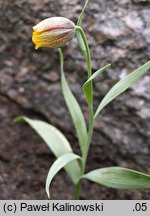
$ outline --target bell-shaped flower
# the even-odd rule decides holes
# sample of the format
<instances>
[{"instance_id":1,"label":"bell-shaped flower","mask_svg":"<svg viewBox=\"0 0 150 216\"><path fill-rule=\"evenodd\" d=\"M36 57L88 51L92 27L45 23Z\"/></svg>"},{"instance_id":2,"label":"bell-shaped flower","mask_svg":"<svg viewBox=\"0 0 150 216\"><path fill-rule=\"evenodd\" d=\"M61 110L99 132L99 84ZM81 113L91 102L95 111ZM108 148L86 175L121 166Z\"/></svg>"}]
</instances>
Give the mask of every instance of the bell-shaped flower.
<instances>
[{"instance_id":1,"label":"bell-shaped flower","mask_svg":"<svg viewBox=\"0 0 150 216\"><path fill-rule=\"evenodd\" d=\"M37 49L40 47L45 47L56 48L61 47L63 46L73 38L75 34L75 24L70 20L66 18L62 17L51 17L53 18L48 18L42 21L33 27L32 42L36 45L35 48Z\"/></svg>"}]
</instances>

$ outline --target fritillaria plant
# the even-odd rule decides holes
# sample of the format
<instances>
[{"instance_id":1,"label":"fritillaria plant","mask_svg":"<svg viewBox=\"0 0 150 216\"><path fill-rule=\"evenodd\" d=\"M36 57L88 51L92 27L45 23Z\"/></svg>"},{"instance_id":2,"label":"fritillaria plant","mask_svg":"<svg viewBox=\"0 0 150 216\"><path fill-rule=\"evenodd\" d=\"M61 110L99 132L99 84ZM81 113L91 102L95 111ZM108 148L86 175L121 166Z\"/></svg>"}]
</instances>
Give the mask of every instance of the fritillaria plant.
<instances>
[{"instance_id":1,"label":"fritillaria plant","mask_svg":"<svg viewBox=\"0 0 150 216\"><path fill-rule=\"evenodd\" d=\"M75 199L79 199L80 195L82 180L87 179L104 186L121 189L131 189L150 188L150 175L145 174L134 170L121 167L112 167L96 169L86 173L85 171L86 163L93 133L94 122L96 118L103 109L106 106L118 96L131 86L150 69L150 61L149 61L134 71L114 85L102 100L97 108L95 114L93 111L93 80L103 72L109 69L111 65L109 64L92 74L90 50L86 36L82 28L82 24L83 14L88 2L86 1L76 25L68 19L63 17L56 17L45 19L35 26L34 25L32 39L36 49L40 47L58 48L60 59L61 83L62 91L65 101L73 122L78 140L81 154L80 155L74 154L70 144L65 136L55 127L48 123L38 120L33 120L26 117L18 117L15 121L23 121L29 124L40 136L48 146L57 159L56 160L51 167L48 173L46 181L46 193L50 199L50 194L49 189L52 179L61 168L64 168L75 186ZM87 64L87 80L82 87L89 111L89 115L88 124L86 124L85 118L80 106L77 101L70 88L66 79L64 71L64 63L63 54L60 48L68 43L76 35L78 43Z\"/></svg>"}]
</instances>

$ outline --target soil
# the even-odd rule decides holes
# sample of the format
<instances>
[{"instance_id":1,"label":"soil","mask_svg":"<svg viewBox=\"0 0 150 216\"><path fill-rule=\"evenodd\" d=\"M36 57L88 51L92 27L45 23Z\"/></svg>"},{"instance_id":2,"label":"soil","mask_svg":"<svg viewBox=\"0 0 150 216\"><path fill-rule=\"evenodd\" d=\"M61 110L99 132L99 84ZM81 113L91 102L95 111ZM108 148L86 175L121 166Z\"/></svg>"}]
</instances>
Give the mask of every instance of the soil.
<instances>
[{"instance_id":1,"label":"soil","mask_svg":"<svg viewBox=\"0 0 150 216\"><path fill-rule=\"evenodd\" d=\"M45 180L49 168L55 159L47 147L43 142L30 127L24 124L14 124L13 120L16 116L21 115L32 116L32 118L45 119L40 115L31 110L26 110L6 97L0 96L0 169L0 199L47 199L45 191ZM126 190L116 190L97 185L87 180L83 182L82 188L81 199L110 199L114 200L129 199L150 199L150 190L142 190L138 191ZM51 189L52 199L73 199L73 186L65 172L63 170L54 178ZM112 161L108 158L98 160L95 153L105 154L105 152L97 147L92 149L89 156L90 159L87 166L87 171L99 166L104 167L114 165L114 161ZM76 141L76 139L67 134L70 140ZM78 151L77 147L74 151Z\"/></svg>"}]
</instances>

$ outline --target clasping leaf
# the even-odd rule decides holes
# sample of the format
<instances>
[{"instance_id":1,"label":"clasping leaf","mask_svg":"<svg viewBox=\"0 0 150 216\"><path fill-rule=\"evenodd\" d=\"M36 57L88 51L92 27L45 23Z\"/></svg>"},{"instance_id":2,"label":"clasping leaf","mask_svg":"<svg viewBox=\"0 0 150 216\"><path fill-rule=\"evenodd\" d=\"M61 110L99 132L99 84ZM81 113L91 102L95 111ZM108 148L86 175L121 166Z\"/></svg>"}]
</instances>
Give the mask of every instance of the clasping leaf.
<instances>
[{"instance_id":1,"label":"clasping leaf","mask_svg":"<svg viewBox=\"0 0 150 216\"><path fill-rule=\"evenodd\" d=\"M97 116L103 108L107 105L113 100L127 89L130 87L150 69L150 61L149 61L143 65L121 80L110 89L110 90L103 99L97 109L94 117L96 118Z\"/></svg>"},{"instance_id":2,"label":"clasping leaf","mask_svg":"<svg viewBox=\"0 0 150 216\"><path fill-rule=\"evenodd\" d=\"M81 159L78 155L71 153L67 153L69 154L65 154L61 156L54 162L49 171L47 176L46 183L46 192L49 198L50 198L50 194L49 189L51 182L53 178L59 170L65 166L66 166L67 169L67 166L70 164L67 164L74 160L78 159L82 160Z\"/></svg>"},{"instance_id":3,"label":"clasping leaf","mask_svg":"<svg viewBox=\"0 0 150 216\"><path fill-rule=\"evenodd\" d=\"M45 142L55 156L57 158L67 153L71 153L73 152L71 147L68 141L64 135L55 127L50 124L47 123L40 120L33 120L23 116L21 117L17 117L15 120L15 122L25 122L29 124L40 136ZM66 171L73 182L75 184L76 184L79 178L80 174L80 168L79 164L76 160L66 166L65 169Z\"/></svg>"},{"instance_id":4,"label":"clasping leaf","mask_svg":"<svg viewBox=\"0 0 150 216\"><path fill-rule=\"evenodd\" d=\"M106 168L102 168L91 171L83 176L83 178L86 178L92 181L105 186L114 188L123 189L135 189L150 188L150 175L145 174L134 170L120 167L110 167Z\"/></svg>"}]
</instances>

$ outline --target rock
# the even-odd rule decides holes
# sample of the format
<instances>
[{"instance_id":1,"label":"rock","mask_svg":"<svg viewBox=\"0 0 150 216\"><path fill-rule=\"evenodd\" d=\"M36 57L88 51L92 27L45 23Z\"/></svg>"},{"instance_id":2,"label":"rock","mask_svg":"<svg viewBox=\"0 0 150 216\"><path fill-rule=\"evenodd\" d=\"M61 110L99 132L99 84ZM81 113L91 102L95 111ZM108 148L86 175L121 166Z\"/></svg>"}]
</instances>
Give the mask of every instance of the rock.
<instances>
[{"instance_id":1,"label":"rock","mask_svg":"<svg viewBox=\"0 0 150 216\"><path fill-rule=\"evenodd\" d=\"M143 9L142 12L141 16L144 18L144 21L147 28L149 27L150 23L150 18L149 20L150 14L150 10L148 9Z\"/></svg>"},{"instance_id":2,"label":"rock","mask_svg":"<svg viewBox=\"0 0 150 216\"><path fill-rule=\"evenodd\" d=\"M128 27L129 28L134 31L138 31L137 32L144 28L144 23L137 12L135 11L133 11L130 13L125 17L124 18L125 22Z\"/></svg>"},{"instance_id":3,"label":"rock","mask_svg":"<svg viewBox=\"0 0 150 216\"><path fill-rule=\"evenodd\" d=\"M149 3L149 0L131 0L135 3Z\"/></svg>"},{"instance_id":4,"label":"rock","mask_svg":"<svg viewBox=\"0 0 150 216\"><path fill-rule=\"evenodd\" d=\"M150 32L150 28L148 28L143 31L143 35L147 43L150 44L150 36L149 38Z\"/></svg>"}]
</instances>

